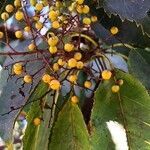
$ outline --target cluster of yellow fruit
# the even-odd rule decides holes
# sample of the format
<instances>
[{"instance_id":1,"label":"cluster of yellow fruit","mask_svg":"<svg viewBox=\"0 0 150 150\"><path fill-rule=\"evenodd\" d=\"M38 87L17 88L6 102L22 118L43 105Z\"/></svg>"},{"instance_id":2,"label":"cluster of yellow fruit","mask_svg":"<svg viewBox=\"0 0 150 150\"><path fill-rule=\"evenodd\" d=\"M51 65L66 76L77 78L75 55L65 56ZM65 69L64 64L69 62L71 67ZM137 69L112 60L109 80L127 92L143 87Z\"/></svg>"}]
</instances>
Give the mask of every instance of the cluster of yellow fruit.
<instances>
[{"instance_id":1,"label":"cluster of yellow fruit","mask_svg":"<svg viewBox=\"0 0 150 150\"><path fill-rule=\"evenodd\" d=\"M119 80L118 80L116 85L113 85L111 89L113 93L115 93L119 92L121 84L122 86L123 84L123 80L121 79ZM105 80L109 80L112 76L112 75L111 71L107 70L104 70L101 75L102 75L102 79Z\"/></svg>"},{"instance_id":2,"label":"cluster of yellow fruit","mask_svg":"<svg viewBox=\"0 0 150 150\"><path fill-rule=\"evenodd\" d=\"M60 81L54 78L56 77L51 76L48 74L44 74L42 78L43 82L49 85L49 87L53 90L59 90L61 86L60 82L58 82Z\"/></svg>"},{"instance_id":3,"label":"cluster of yellow fruit","mask_svg":"<svg viewBox=\"0 0 150 150\"><path fill-rule=\"evenodd\" d=\"M97 17L96 16L92 16L90 17L86 15L90 12L90 9L88 5L84 5L83 2L84 4L84 0L77 0L74 2L68 7L69 11L73 12L77 12L79 14L85 15L83 18L82 22L84 23L82 24L89 25L93 22L96 22L97 21Z\"/></svg>"},{"instance_id":4,"label":"cluster of yellow fruit","mask_svg":"<svg viewBox=\"0 0 150 150\"><path fill-rule=\"evenodd\" d=\"M49 21L50 19L52 29L55 29L56 33L50 32L49 31L50 35L51 36L46 38L48 46L48 50L51 55L54 56L56 55L55 61L52 65L52 68L54 72L58 72L62 68L70 70L74 70L72 74L71 72L68 76L68 80L73 84L77 84L78 75L75 73L79 70L84 68L86 64L85 63L82 55L83 55L82 51L78 48L80 45L76 46L74 43L70 42L63 42L63 47L59 39L59 31L57 35L57 31L62 30L64 24L65 25L71 25L71 23L74 13L78 16L79 21L81 21L83 28L88 27L93 23L97 21L97 17L95 16L91 16L90 13L90 7L84 4L84 0L74 0L68 8L69 13L66 15L61 12L64 6L62 2L56 0L54 5L51 6L48 15ZM40 13L43 9L48 4L43 2L40 2L35 5L35 12L36 10L35 16L29 19L26 15L26 12L23 11L21 4L21 0L15 0L14 5L8 4L5 9L5 10L6 11L1 14L1 18L5 21L9 18L9 14L15 11L14 15L16 20L19 21L23 21L23 19L26 23L26 24L23 30L17 30L15 33L16 38L19 39L23 39L24 35L24 31L30 33L33 29L38 31L42 29L44 25L44 23L40 22ZM42 78L42 81L47 84L48 84L50 89L55 90L59 90L61 87L61 82L53 76L52 76L48 74L44 74ZM23 75L23 66L21 63L17 63L13 65L13 73L17 75L22 75L24 76L23 81L26 83L32 83L34 77L28 74ZM111 71L105 69L102 73L102 79L104 80L108 80L110 79L112 75ZM37 47L35 42L34 39L33 40L28 46L28 50L31 51L35 51ZM92 81L88 80L84 82L84 88L89 90L92 86ZM120 88L121 82L120 80L120 84L115 84L117 85L112 86L112 92L117 93ZM71 98L71 102L76 105L79 101L78 97L74 94ZM110 31L112 35L116 35L119 31L117 27L113 26L110 30ZM39 125L41 121L41 119L39 118L35 118L33 122L35 125ZM0 31L0 39L4 38L4 33ZM60 56L56 54L61 53L63 54ZM59 50L60 44L61 46L61 50ZM31 25L33 21L34 25Z\"/></svg>"},{"instance_id":5,"label":"cluster of yellow fruit","mask_svg":"<svg viewBox=\"0 0 150 150\"><path fill-rule=\"evenodd\" d=\"M59 66L64 67L67 65L68 68L74 68L76 67L78 69L82 69L84 67L84 63L81 61L82 55L80 52L75 52L75 46L71 43L68 43L64 44L64 52L67 53L73 52L74 53L74 57L69 59L68 62L67 62L61 58L58 59L57 63L54 63L53 66L54 71L58 71L59 70ZM56 54L58 52L57 45L59 41L58 37L57 36L53 34L53 36L48 39L49 48L49 52L52 54Z\"/></svg>"},{"instance_id":6,"label":"cluster of yellow fruit","mask_svg":"<svg viewBox=\"0 0 150 150\"><path fill-rule=\"evenodd\" d=\"M20 63L15 63L13 66L13 70L12 70L14 74L19 75L23 74L23 65ZM25 75L23 79L25 83L32 83L32 79L33 80L31 75L27 75L29 74Z\"/></svg>"}]
</instances>

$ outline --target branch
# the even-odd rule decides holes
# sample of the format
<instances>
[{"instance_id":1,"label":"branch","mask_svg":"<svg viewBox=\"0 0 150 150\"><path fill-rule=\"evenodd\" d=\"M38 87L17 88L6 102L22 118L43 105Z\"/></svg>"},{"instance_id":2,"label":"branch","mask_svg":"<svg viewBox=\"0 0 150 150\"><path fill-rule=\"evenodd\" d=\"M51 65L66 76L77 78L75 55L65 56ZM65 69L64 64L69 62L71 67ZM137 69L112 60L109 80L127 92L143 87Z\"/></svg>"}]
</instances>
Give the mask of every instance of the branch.
<instances>
[{"instance_id":1,"label":"branch","mask_svg":"<svg viewBox=\"0 0 150 150\"><path fill-rule=\"evenodd\" d=\"M49 51L37 50L39 51L26 52L0 52L0 55L4 56L8 56L21 55L27 55L39 53L45 53Z\"/></svg>"}]
</instances>

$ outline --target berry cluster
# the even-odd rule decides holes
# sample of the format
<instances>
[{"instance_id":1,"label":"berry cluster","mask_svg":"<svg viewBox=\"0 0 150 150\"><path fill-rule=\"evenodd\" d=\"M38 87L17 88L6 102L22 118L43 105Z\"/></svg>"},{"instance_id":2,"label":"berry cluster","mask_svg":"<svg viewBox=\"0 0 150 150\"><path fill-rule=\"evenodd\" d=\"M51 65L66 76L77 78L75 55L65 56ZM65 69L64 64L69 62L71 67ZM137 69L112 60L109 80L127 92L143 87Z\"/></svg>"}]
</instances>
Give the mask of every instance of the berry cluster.
<instances>
[{"instance_id":1,"label":"berry cluster","mask_svg":"<svg viewBox=\"0 0 150 150\"><path fill-rule=\"evenodd\" d=\"M42 69L46 69L46 71L41 78L43 83L47 84L52 91L56 91L61 89L64 82L65 81L69 82L71 86L71 92L72 93L71 102L76 105L79 101L78 97L74 91L74 86L78 86L83 89L92 91L96 88L96 84L103 80L109 80L112 76L111 71L107 70L106 66L105 61L99 59L96 54L99 53L102 57L106 57L100 45L97 41L97 39L90 26L97 21L97 17L90 14L90 7L84 4L84 0L74 0L73 2L69 2L69 6L65 2L57 0L48 2L42 1L38 2L34 7L35 12L33 16L29 15L26 9L26 5L19 0L14 0L14 5L10 4L7 5L4 12L1 14L1 18L6 23L9 16L13 13L16 20L21 23L23 22L23 27L15 31L15 35L17 39L22 40L26 39L25 35L26 33L31 40L30 44L26 48L26 52L18 52L11 47L12 52L8 52L8 55L22 55L23 57L30 54L35 56L35 59L29 60L28 61L42 61L44 65L42 67L39 71ZM38 73L33 74L29 74L26 70L27 61L20 61L18 62L14 62L12 66L12 74L19 77L23 78L24 83L28 84L32 83L34 79L34 75ZM87 80L83 84L79 84L78 80L80 71L83 71L87 76ZM4 32L0 31L0 37L6 45L10 46L6 31ZM43 35L41 32L47 22L50 22L51 28ZM37 38L41 38L45 45L45 49L40 49L37 42ZM112 27L110 30L111 34L114 35L119 31L117 27ZM112 86L112 92L119 92L119 84L115 84L117 85ZM94 61L99 69L95 70L90 63ZM39 125L40 121L37 117L34 121L34 125ZM48 11L44 14L43 13L47 6L49 7ZM40 17L46 16L43 21ZM118 83L122 84L123 80ZM98 76L94 75L98 73Z\"/></svg>"}]
</instances>

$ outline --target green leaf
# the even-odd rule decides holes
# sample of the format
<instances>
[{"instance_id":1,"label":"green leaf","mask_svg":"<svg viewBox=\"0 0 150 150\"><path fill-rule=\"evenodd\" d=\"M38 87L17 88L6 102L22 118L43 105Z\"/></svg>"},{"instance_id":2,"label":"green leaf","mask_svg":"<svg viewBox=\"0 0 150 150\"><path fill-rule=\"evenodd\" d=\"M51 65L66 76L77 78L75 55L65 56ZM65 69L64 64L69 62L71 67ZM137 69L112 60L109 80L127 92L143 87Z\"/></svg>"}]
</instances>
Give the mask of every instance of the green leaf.
<instances>
[{"instance_id":1,"label":"green leaf","mask_svg":"<svg viewBox=\"0 0 150 150\"><path fill-rule=\"evenodd\" d=\"M42 150L47 150L48 143L48 139L50 132L50 128L48 128L49 121L50 117L49 112L51 110L44 110L43 118L44 120L39 126L35 126L33 123L34 118L38 118L42 116L42 113L40 105L40 101L37 101L32 104L28 113L27 118L28 123L27 128L25 132L25 135L23 139L23 143L24 150L39 150L44 149ZM39 84L34 92L31 96L29 100L32 101L37 100L41 97L47 92L48 88L46 84L44 83L39 83ZM45 99L45 101L50 101L50 96L47 95ZM42 101L42 98L41 99Z\"/></svg>"},{"instance_id":2,"label":"green leaf","mask_svg":"<svg viewBox=\"0 0 150 150\"><path fill-rule=\"evenodd\" d=\"M126 20L122 21L119 16L113 16L115 15L108 16L104 10L102 9L96 9L93 5L93 8L91 5L91 11L93 15L97 15L98 17L99 22L93 24L92 27L95 32L96 35L100 38L105 41L105 43L109 44L109 45L117 43L125 43L138 47L150 47L150 39L147 35L143 35L143 33L141 27L137 27L137 26L136 22L132 22L128 20ZM119 32L117 35L113 36L111 35L110 30L110 29L113 25L114 26L118 27L119 31ZM121 52L123 51L121 50L120 50ZM125 50L125 45L124 48Z\"/></svg>"},{"instance_id":3,"label":"green leaf","mask_svg":"<svg viewBox=\"0 0 150 150\"><path fill-rule=\"evenodd\" d=\"M91 137L91 141L93 145L93 150L99 150L99 146L103 150L109 149L109 147L112 147L112 139L110 135L109 131L107 127L107 122L111 121L115 121L123 125L124 128L126 132L129 149L138 150L136 149L143 150L149 150L150 145L148 144L150 141L150 136L149 132L150 128L150 98L146 90L139 81L135 79L130 75L127 73L121 72L123 71L116 70L115 75L116 79L122 79L124 80L124 84L120 87L120 89L119 93L112 93L111 88L115 83L113 79L112 79L108 81L104 81L100 85L95 94L95 100L91 117L91 122L92 124L91 131L92 136Z\"/></svg>"},{"instance_id":4,"label":"green leaf","mask_svg":"<svg viewBox=\"0 0 150 150\"><path fill-rule=\"evenodd\" d=\"M52 135L49 146L49 149L56 150L89 150L90 148L88 137L88 133L86 129L86 126L84 122L82 114L80 110L77 105L73 104L69 101L65 104L65 105L61 112L59 113L58 118L54 126L53 130Z\"/></svg>"},{"instance_id":5,"label":"green leaf","mask_svg":"<svg viewBox=\"0 0 150 150\"><path fill-rule=\"evenodd\" d=\"M149 78L150 74L150 52L147 51L142 49L138 49L130 51L128 62L129 71L133 76L137 78L144 84L147 89L150 89L150 82Z\"/></svg>"},{"instance_id":6,"label":"green leaf","mask_svg":"<svg viewBox=\"0 0 150 150\"><path fill-rule=\"evenodd\" d=\"M144 32L148 33L150 36L150 28L148 28L148 27L150 23L150 16L149 18L148 14L150 3L150 1L148 0L143 0L145 1L139 0L134 1L128 0L98 0L99 3L98 4L100 7L104 7L105 11L110 14L118 14L123 20L127 19L129 20L133 20L142 25L144 30Z\"/></svg>"}]
</instances>

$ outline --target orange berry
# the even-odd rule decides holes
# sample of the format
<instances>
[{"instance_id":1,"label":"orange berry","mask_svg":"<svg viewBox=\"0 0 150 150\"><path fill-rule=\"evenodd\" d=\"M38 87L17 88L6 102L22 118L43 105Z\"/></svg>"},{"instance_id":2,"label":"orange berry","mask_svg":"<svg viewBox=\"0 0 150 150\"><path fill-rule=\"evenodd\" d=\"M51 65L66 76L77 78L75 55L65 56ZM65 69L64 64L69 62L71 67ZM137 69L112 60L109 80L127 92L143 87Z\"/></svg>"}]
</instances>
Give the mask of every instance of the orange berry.
<instances>
[{"instance_id":1,"label":"orange berry","mask_svg":"<svg viewBox=\"0 0 150 150\"><path fill-rule=\"evenodd\" d=\"M64 50L68 52L70 52L74 50L74 45L70 43L66 43L64 46Z\"/></svg>"},{"instance_id":2,"label":"orange berry","mask_svg":"<svg viewBox=\"0 0 150 150\"><path fill-rule=\"evenodd\" d=\"M96 22L98 20L97 16L92 16L91 19L92 22Z\"/></svg>"},{"instance_id":3,"label":"orange berry","mask_svg":"<svg viewBox=\"0 0 150 150\"><path fill-rule=\"evenodd\" d=\"M91 88L92 84L90 81L85 81L84 83L84 87L87 88Z\"/></svg>"},{"instance_id":4,"label":"orange berry","mask_svg":"<svg viewBox=\"0 0 150 150\"><path fill-rule=\"evenodd\" d=\"M60 89L61 86L59 81L55 79L53 80L51 80L49 84L51 89L56 90Z\"/></svg>"},{"instance_id":5,"label":"orange berry","mask_svg":"<svg viewBox=\"0 0 150 150\"><path fill-rule=\"evenodd\" d=\"M76 11L80 14L84 13L83 12L83 6L79 5L76 6Z\"/></svg>"},{"instance_id":6,"label":"orange berry","mask_svg":"<svg viewBox=\"0 0 150 150\"><path fill-rule=\"evenodd\" d=\"M58 62L57 62L60 66L64 66L65 65L65 61L61 60L63 59L58 59Z\"/></svg>"},{"instance_id":7,"label":"orange berry","mask_svg":"<svg viewBox=\"0 0 150 150\"><path fill-rule=\"evenodd\" d=\"M20 7L21 5L21 0L15 0L14 3L15 8L16 7Z\"/></svg>"},{"instance_id":8,"label":"orange berry","mask_svg":"<svg viewBox=\"0 0 150 150\"><path fill-rule=\"evenodd\" d=\"M43 25L42 23L38 21L39 22L35 23L35 28L39 30L42 29Z\"/></svg>"},{"instance_id":9,"label":"orange berry","mask_svg":"<svg viewBox=\"0 0 150 150\"><path fill-rule=\"evenodd\" d=\"M90 25L91 23L91 19L87 17L86 16L83 20L83 23L86 25Z\"/></svg>"},{"instance_id":10,"label":"orange berry","mask_svg":"<svg viewBox=\"0 0 150 150\"><path fill-rule=\"evenodd\" d=\"M111 89L113 93L115 93L119 92L120 88L118 85L113 85Z\"/></svg>"},{"instance_id":11,"label":"orange berry","mask_svg":"<svg viewBox=\"0 0 150 150\"><path fill-rule=\"evenodd\" d=\"M78 97L76 96L72 96L71 99L72 104L77 104L79 101Z\"/></svg>"},{"instance_id":12,"label":"orange berry","mask_svg":"<svg viewBox=\"0 0 150 150\"><path fill-rule=\"evenodd\" d=\"M13 70L13 72L17 75L21 75L23 71L21 70Z\"/></svg>"},{"instance_id":13,"label":"orange berry","mask_svg":"<svg viewBox=\"0 0 150 150\"><path fill-rule=\"evenodd\" d=\"M104 70L102 73L102 79L107 80L109 80L111 78L112 74L109 70Z\"/></svg>"},{"instance_id":14,"label":"orange berry","mask_svg":"<svg viewBox=\"0 0 150 150\"><path fill-rule=\"evenodd\" d=\"M43 4L42 3L38 3L35 5L35 9L38 11L41 11L43 8Z\"/></svg>"},{"instance_id":15,"label":"orange berry","mask_svg":"<svg viewBox=\"0 0 150 150\"><path fill-rule=\"evenodd\" d=\"M31 43L28 47L29 51L34 51L36 47L37 46L33 43Z\"/></svg>"},{"instance_id":16,"label":"orange berry","mask_svg":"<svg viewBox=\"0 0 150 150\"><path fill-rule=\"evenodd\" d=\"M22 39L23 35L22 31L16 31L15 34L16 38L20 39L21 37Z\"/></svg>"},{"instance_id":17,"label":"orange berry","mask_svg":"<svg viewBox=\"0 0 150 150\"><path fill-rule=\"evenodd\" d=\"M73 83L76 83L77 79L77 75L70 75L69 77L69 81Z\"/></svg>"},{"instance_id":18,"label":"orange berry","mask_svg":"<svg viewBox=\"0 0 150 150\"><path fill-rule=\"evenodd\" d=\"M82 61L78 61L76 66L78 70L79 69L82 69L84 67L84 63Z\"/></svg>"},{"instance_id":19,"label":"orange berry","mask_svg":"<svg viewBox=\"0 0 150 150\"><path fill-rule=\"evenodd\" d=\"M83 55L79 52L77 52L74 54L74 58L77 60L81 60L82 56Z\"/></svg>"},{"instance_id":20,"label":"orange berry","mask_svg":"<svg viewBox=\"0 0 150 150\"><path fill-rule=\"evenodd\" d=\"M24 70L23 69L23 67L21 63L15 63L13 66L13 70L20 71Z\"/></svg>"},{"instance_id":21,"label":"orange berry","mask_svg":"<svg viewBox=\"0 0 150 150\"><path fill-rule=\"evenodd\" d=\"M31 83L32 81L32 76L29 75L25 75L24 78L24 82L27 83Z\"/></svg>"},{"instance_id":22,"label":"orange berry","mask_svg":"<svg viewBox=\"0 0 150 150\"><path fill-rule=\"evenodd\" d=\"M51 54L55 54L57 51L57 47L55 46L51 46L49 47L49 51Z\"/></svg>"},{"instance_id":23,"label":"orange berry","mask_svg":"<svg viewBox=\"0 0 150 150\"><path fill-rule=\"evenodd\" d=\"M123 85L124 81L121 79L117 81L118 85L121 85L119 86Z\"/></svg>"},{"instance_id":24,"label":"orange berry","mask_svg":"<svg viewBox=\"0 0 150 150\"><path fill-rule=\"evenodd\" d=\"M56 29L60 28L60 25L58 21L54 21L53 23L52 21L52 28Z\"/></svg>"},{"instance_id":25,"label":"orange berry","mask_svg":"<svg viewBox=\"0 0 150 150\"><path fill-rule=\"evenodd\" d=\"M1 40L4 36L4 33L0 31L0 38Z\"/></svg>"},{"instance_id":26,"label":"orange berry","mask_svg":"<svg viewBox=\"0 0 150 150\"><path fill-rule=\"evenodd\" d=\"M31 30L30 26L26 26L24 29L25 32L30 32Z\"/></svg>"},{"instance_id":27,"label":"orange berry","mask_svg":"<svg viewBox=\"0 0 150 150\"><path fill-rule=\"evenodd\" d=\"M52 77L48 74L44 74L42 78L43 82L48 83L54 78Z\"/></svg>"},{"instance_id":28,"label":"orange berry","mask_svg":"<svg viewBox=\"0 0 150 150\"><path fill-rule=\"evenodd\" d=\"M84 3L84 0L76 0L77 3L81 5L82 4Z\"/></svg>"},{"instance_id":29,"label":"orange berry","mask_svg":"<svg viewBox=\"0 0 150 150\"><path fill-rule=\"evenodd\" d=\"M9 13L13 12L14 9L13 5L9 4L5 7L5 10Z\"/></svg>"},{"instance_id":30,"label":"orange berry","mask_svg":"<svg viewBox=\"0 0 150 150\"><path fill-rule=\"evenodd\" d=\"M17 11L15 15L16 20L20 21L23 20L24 16L23 12L19 11Z\"/></svg>"},{"instance_id":31,"label":"orange berry","mask_svg":"<svg viewBox=\"0 0 150 150\"><path fill-rule=\"evenodd\" d=\"M58 63L54 63L53 65L53 69L55 72L59 70L59 66Z\"/></svg>"},{"instance_id":32,"label":"orange berry","mask_svg":"<svg viewBox=\"0 0 150 150\"><path fill-rule=\"evenodd\" d=\"M48 44L51 46L56 46L58 42L59 41L57 36L53 36L48 39Z\"/></svg>"},{"instance_id":33,"label":"orange berry","mask_svg":"<svg viewBox=\"0 0 150 150\"><path fill-rule=\"evenodd\" d=\"M68 67L72 68L76 67L77 63L76 59L72 58L68 60Z\"/></svg>"},{"instance_id":34,"label":"orange berry","mask_svg":"<svg viewBox=\"0 0 150 150\"><path fill-rule=\"evenodd\" d=\"M111 26L110 32L114 35L116 35L119 31L119 29L117 27L113 26L112 28Z\"/></svg>"},{"instance_id":35,"label":"orange berry","mask_svg":"<svg viewBox=\"0 0 150 150\"><path fill-rule=\"evenodd\" d=\"M83 13L85 14L89 13L90 9L87 5L84 5L83 8Z\"/></svg>"},{"instance_id":36,"label":"orange berry","mask_svg":"<svg viewBox=\"0 0 150 150\"><path fill-rule=\"evenodd\" d=\"M39 118L34 118L33 123L36 127L37 126L41 124L41 119Z\"/></svg>"},{"instance_id":37,"label":"orange berry","mask_svg":"<svg viewBox=\"0 0 150 150\"><path fill-rule=\"evenodd\" d=\"M1 15L1 20L2 18L5 22L9 17L9 14L7 12L3 12Z\"/></svg>"},{"instance_id":38,"label":"orange berry","mask_svg":"<svg viewBox=\"0 0 150 150\"><path fill-rule=\"evenodd\" d=\"M57 19L58 15L58 13L56 11L52 10L49 12L49 18L51 21L55 21Z\"/></svg>"}]
</instances>

